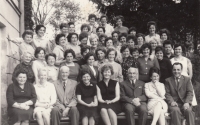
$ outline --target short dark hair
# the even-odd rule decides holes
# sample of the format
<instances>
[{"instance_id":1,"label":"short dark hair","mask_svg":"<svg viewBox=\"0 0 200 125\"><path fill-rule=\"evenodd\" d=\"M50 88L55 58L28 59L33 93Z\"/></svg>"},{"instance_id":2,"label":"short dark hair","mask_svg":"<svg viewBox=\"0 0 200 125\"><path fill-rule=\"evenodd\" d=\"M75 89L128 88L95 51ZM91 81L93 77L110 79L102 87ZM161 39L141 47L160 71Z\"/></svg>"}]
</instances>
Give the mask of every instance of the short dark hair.
<instances>
[{"instance_id":1,"label":"short dark hair","mask_svg":"<svg viewBox=\"0 0 200 125\"><path fill-rule=\"evenodd\" d=\"M43 25L37 25L35 29L36 34L37 34L39 30L43 27L45 30L46 32L46 27Z\"/></svg>"},{"instance_id":2,"label":"short dark hair","mask_svg":"<svg viewBox=\"0 0 200 125\"><path fill-rule=\"evenodd\" d=\"M170 31L168 29L164 28L165 29L161 29L160 32L160 37L163 33L167 33L166 34L169 40L170 36Z\"/></svg>"},{"instance_id":3,"label":"short dark hair","mask_svg":"<svg viewBox=\"0 0 200 125\"><path fill-rule=\"evenodd\" d=\"M105 40L105 48L106 46L107 41L112 40L113 42L113 38L111 37L107 37ZM113 44L114 46L114 41Z\"/></svg>"},{"instance_id":4,"label":"short dark hair","mask_svg":"<svg viewBox=\"0 0 200 125\"><path fill-rule=\"evenodd\" d=\"M37 58L38 58L38 54L42 51L44 51L44 55L46 53L44 48L40 47L37 47L35 50L34 56Z\"/></svg>"},{"instance_id":5,"label":"short dark hair","mask_svg":"<svg viewBox=\"0 0 200 125\"><path fill-rule=\"evenodd\" d=\"M142 37L145 42L145 35L141 33L137 33L136 38L141 37Z\"/></svg>"},{"instance_id":6,"label":"short dark hair","mask_svg":"<svg viewBox=\"0 0 200 125\"><path fill-rule=\"evenodd\" d=\"M150 44L148 43L146 43L141 46L141 51L143 54L143 50L147 48L151 51L150 52L149 54L153 53L152 52L152 49Z\"/></svg>"},{"instance_id":7,"label":"short dark hair","mask_svg":"<svg viewBox=\"0 0 200 125\"><path fill-rule=\"evenodd\" d=\"M114 73L113 66L110 64L106 64L101 68L100 72L101 70L102 77L104 72L104 71L109 70L111 71L111 75L115 74Z\"/></svg>"},{"instance_id":8,"label":"short dark hair","mask_svg":"<svg viewBox=\"0 0 200 125\"><path fill-rule=\"evenodd\" d=\"M85 57L86 62L92 55L94 58L95 61L96 59L96 57L94 53L92 52L88 52Z\"/></svg>"},{"instance_id":9,"label":"short dark hair","mask_svg":"<svg viewBox=\"0 0 200 125\"><path fill-rule=\"evenodd\" d=\"M98 47L95 52L97 59L98 57L98 52L101 51L105 54L106 57L106 51L105 47Z\"/></svg>"},{"instance_id":10,"label":"short dark hair","mask_svg":"<svg viewBox=\"0 0 200 125\"><path fill-rule=\"evenodd\" d=\"M88 38L88 33L86 32L81 32L79 36L79 41L80 41L85 38L89 39Z\"/></svg>"},{"instance_id":11,"label":"short dark hair","mask_svg":"<svg viewBox=\"0 0 200 125\"><path fill-rule=\"evenodd\" d=\"M71 22L68 23L68 26L73 25L75 26L75 23L71 21Z\"/></svg>"},{"instance_id":12,"label":"short dark hair","mask_svg":"<svg viewBox=\"0 0 200 125\"><path fill-rule=\"evenodd\" d=\"M105 31L105 27L99 26L96 30L97 33L99 29L103 29L104 34L106 30Z\"/></svg>"},{"instance_id":13,"label":"short dark hair","mask_svg":"<svg viewBox=\"0 0 200 125\"><path fill-rule=\"evenodd\" d=\"M119 36L120 32L118 31L113 31L112 34L112 38L114 34L117 33Z\"/></svg>"},{"instance_id":14,"label":"short dark hair","mask_svg":"<svg viewBox=\"0 0 200 125\"><path fill-rule=\"evenodd\" d=\"M85 27L88 28L88 31L92 30L91 29L89 25L87 24L82 24L81 27L81 32Z\"/></svg>"},{"instance_id":15,"label":"short dark hair","mask_svg":"<svg viewBox=\"0 0 200 125\"><path fill-rule=\"evenodd\" d=\"M155 49L155 54L160 51L162 51L164 55L164 48L161 46L157 46Z\"/></svg>"},{"instance_id":16,"label":"short dark hair","mask_svg":"<svg viewBox=\"0 0 200 125\"><path fill-rule=\"evenodd\" d=\"M82 56L84 52L89 49L90 52L90 46L86 45L85 45L81 47L81 54Z\"/></svg>"},{"instance_id":17,"label":"short dark hair","mask_svg":"<svg viewBox=\"0 0 200 125\"><path fill-rule=\"evenodd\" d=\"M185 52L185 48L182 44L178 43L174 45L174 52L176 48L180 46L182 48L182 52Z\"/></svg>"},{"instance_id":18,"label":"short dark hair","mask_svg":"<svg viewBox=\"0 0 200 125\"><path fill-rule=\"evenodd\" d=\"M66 23L61 23L60 25L60 29L63 29L64 27L68 28L70 26Z\"/></svg>"},{"instance_id":19,"label":"short dark hair","mask_svg":"<svg viewBox=\"0 0 200 125\"><path fill-rule=\"evenodd\" d=\"M59 45L59 41L61 37L65 37L65 34L58 34L55 39L55 42L58 46Z\"/></svg>"},{"instance_id":20,"label":"short dark hair","mask_svg":"<svg viewBox=\"0 0 200 125\"><path fill-rule=\"evenodd\" d=\"M127 33L121 33L118 38L119 42L120 41L121 37L127 37Z\"/></svg>"},{"instance_id":21,"label":"short dark hair","mask_svg":"<svg viewBox=\"0 0 200 125\"><path fill-rule=\"evenodd\" d=\"M169 45L170 44L173 49L173 45L172 41L168 40L165 40L163 44L163 47L165 47L165 45Z\"/></svg>"},{"instance_id":22,"label":"short dark hair","mask_svg":"<svg viewBox=\"0 0 200 125\"><path fill-rule=\"evenodd\" d=\"M76 35L77 37L77 41L79 39L78 36L78 34L76 33L69 33L69 35L67 37L68 42L72 43L71 42L71 39L73 35Z\"/></svg>"},{"instance_id":23,"label":"short dark hair","mask_svg":"<svg viewBox=\"0 0 200 125\"><path fill-rule=\"evenodd\" d=\"M124 22L124 17L122 15L118 15L117 17L116 15L115 21L116 19L116 23L119 19L123 22Z\"/></svg>"},{"instance_id":24,"label":"short dark hair","mask_svg":"<svg viewBox=\"0 0 200 125\"><path fill-rule=\"evenodd\" d=\"M102 18L106 18L107 21L108 17L106 15L102 15L100 18L101 21Z\"/></svg>"},{"instance_id":25,"label":"short dark hair","mask_svg":"<svg viewBox=\"0 0 200 125\"><path fill-rule=\"evenodd\" d=\"M89 72L85 70L81 70L80 75L80 76L82 82L82 78L85 74L89 74L90 76L90 73Z\"/></svg>"},{"instance_id":26,"label":"short dark hair","mask_svg":"<svg viewBox=\"0 0 200 125\"><path fill-rule=\"evenodd\" d=\"M22 35L23 40L24 39L26 35L31 35L33 39L33 31L31 30L25 30L23 34Z\"/></svg>"},{"instance_id":27,"label":"short dark hair","mask_svg":"<svg viewBox=\"0 0 200 125\"><path fill-rule=\"evenodd\" d=\"M20 69L18 71L17 69L14 77L16 78L20 75L18 74L26 74L27 77L28 72L25 71L27 70Z\"/></svg>"},{"instance_id":28,"label":"short dark hair","mask_svg":"<svg viewBox=\"0 0 200 125\"><path fill-rule=\"evenodd\" d=\"M105 34L101 34L99 37L99 39L103 38L103 37L107 38L107 35Z\"/></svg>"},{"instance_id":29,"label":"short dark hair","mask_svg":"<svg viewBox=\"0 0 200 125\"><path fill-rule=\"evenodd\" d=\"M130 35L127 35L126 40L127 42L132 39L133 40L135 45L137 45L136 37L132 35L128 34Z\"/></svg>"},{"instance_id":30,"label":"short dark hair","mask_svg":"<svg viewBox=\"0 0 200 125\"><path fill-rule=\"evenodd\" d=\"M56 61L56 54L52 53L50 53L45 56L46 63L48 59L50 56L51 56L55 58Z\"/></svg>"},{"instance_id":31,"label":"short dark hair","mask_svg":"<svg viewBox=\"0 0 200 125\"><path fill-rule=\"evenodd\" d=\"M183 68L183 67L182 63L176 62L172 65L172 70L175 64L176 65L180 65L182 70Z\"/></svg>"},{"instance_id":32,"label":"short dark hair","mask_svg":"<svg viewBox=\"0 0 200 125\"><path fill-rule=\"evenodd\" d=\"M135 27L131 27L128 32L129 35L131 31L135 31L135 33L137 29Z\"/></svg>"},{"instance_id":33,"label":"short dark hair","mask_svg":"<svg viewBox=\"0 0 200 125\"><path fill-rule=\"evenodd\" d=\"M64 53L64 60L65 60L68 54L71 53L73 57L73 58L77 58L76 57L74 50L70 49L67 49Z\"/></svg>"},{"instance_id":34,"label":"short dark hair","mask_svg":"<svg viewBox=\"0 0 200 125\"><path fill-rule=\"evenodd\" d=\"M151 25L154 25L157 30L157 25L155 21L149 21L147 24L147 28L149 29Z\"/></svg>"},{"instance_id":35,"label":"short dark hair","mask_svg":"<svg viewBox=\"0 0 200 125\"><path fill-rule=\"evenodd\" d=\"M149 77L152 77L153 73L157 73L160 77L160 70L156 67L151 67L149 71Z\"/></svg>"},{"instance_id":36,"label":"short dark hair","mask_svg":"<svg viewBox=\"0 0 200 125\"><path fill-rule=\"evenodd\" d=\"M124 45L123 44L120 50L121 54L122 53L128 48L130 52L130 46L127 44Z\"/></svg>"},{"instance_id":37,"label":"short dark hair","mask_svg":"<svg viewBox=\"0 0 200 125\"><path fill-rule=\"evenodd\" d=\"M110 48L107 50L106 57L108 58L109 53L113 51L115 52L115 59L117 56L117 52L114 48Z\"/></svg>"},{"instance_id":38,"label":"short dark hair","mask_svg":"<svg viewBox=\"0 0 200 125\"><path fill-rule=\"evenodd\" d=\"M135 48L131 47L130 50L131 55L133 54L131 53L138 51L139 53L139 49L137 48Z\"/></svg>"},{"instance_id":39,"label":"short dark hair","mask_svg":"<svg viewBox=\"0 0 200 125\"><path fill-rule=\"evenodd\" d=\"M97 16L94 14L89 14L88 19L89 21L91 18L95 18L95 22L97 20Z\"/></svg>"}]
</instances>

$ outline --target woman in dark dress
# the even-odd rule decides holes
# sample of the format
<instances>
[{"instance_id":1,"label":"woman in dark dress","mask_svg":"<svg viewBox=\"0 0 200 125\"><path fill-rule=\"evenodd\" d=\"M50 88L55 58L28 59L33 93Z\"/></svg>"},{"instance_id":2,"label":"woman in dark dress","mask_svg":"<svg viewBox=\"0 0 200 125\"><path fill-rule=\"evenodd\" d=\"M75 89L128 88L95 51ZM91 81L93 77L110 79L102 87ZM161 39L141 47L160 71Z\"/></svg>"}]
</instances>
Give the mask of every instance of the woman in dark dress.
<instances>
[{"instance_id":1,"label":"woman in dark dress","mask_svg":"<svg viewBox=\"0 0 200 125\"><path fill-rule=\"evenodd\" d=\"M130 51L130 45L124 44L126 45L123 45L120 51L121 51L123 58L123 62L121 64L122 69L122 73L124 80L126 80L127 74L128 69L131 67L137 68L137 62L134 58L134 57L131 56Z\"/></svg>"},{"instance_id":2,"label":"woman in dark dress","mask_svg":"<svg viewBox=\"0 0 200 125\"><path fill-rule=\"evenodd\" d=\"M155 50L156 57L157 57L160 68L160 74L161 72L160 81L161 83L165 83L165 79L171 77L172 75L172 65L169 59L165 58L163 58L164 52L164 50L162 46L157 46Z\"/></svg>"},{"instance_id":3,"label":"woman in dark dress","mask_svg":"<svg viewBox=\"0 0 200 125\"><path fill-rule=\"evenodd\" d=\"M36 94L35 89L32 84L27 82L27 74L26 72L22 70L18 70L15 74L16 74L16 81L9 85L7 90L6 95L8 106L8 115L10 119L10 124L19 125L27 125L29 124L29 120L33 118L33 105L35 104L36 100Z\"/></svg>"},{"instance_id":4,"label":"woman in dark dress","mask_svg":"<svg viewBox=\"0 0 200 125\"><path fill-rule=\"evenodd\" d=\"M80 113L80 114L82 121L82 125L95 125L95 122L97 119L98 114L97 109L98 102L96 94L96 84L92 82L91 81L91 77L89 73L85 71L81 73L80 78L81 76L81 80L80 84L77 85L76 92L77 97L78 101L78 103L77 107Z\"/></svg>"},{"instance_id":5,"label":"woman in dark dress","mask_svg":"<svg viewBox=\"0 0 200 125\"><path fill-rule=\"evenodd\" d=\"M119 83L116 81L111 79L111 75L114 73L112 65L109 64L105 64L101 69L102 77L103 75L103 80L98 83L97 86L97 95L99 103L100 114L105 124L106 125L117 125L117 114L121 112L121 106L119 102L120 96L120 90Z\"/></svg>"},{"instance_id":6,"label":"woman in dark dress","mask_svg":"<svg viewBox=\"0 0 200 125\"><path fill-rule=\"evenodd\" d=\"M22 70L27 73L27 82L30 83L34 83L35 79L35 78L32 68L32 60L33 56L32 54L28 52L24 52L22 56L22 62L15 67L12 77L12 80L14 83L17 82L16 79L16 73L20 70Z\"/></svg>"}]
</instances>

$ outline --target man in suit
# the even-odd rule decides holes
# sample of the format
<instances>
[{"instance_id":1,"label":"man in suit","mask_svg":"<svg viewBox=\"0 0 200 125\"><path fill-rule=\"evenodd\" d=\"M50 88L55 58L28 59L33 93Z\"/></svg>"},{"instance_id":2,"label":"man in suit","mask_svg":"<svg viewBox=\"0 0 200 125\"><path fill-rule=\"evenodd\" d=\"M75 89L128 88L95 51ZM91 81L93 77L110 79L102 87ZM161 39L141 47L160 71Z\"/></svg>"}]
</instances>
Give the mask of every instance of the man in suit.
<instances>
[{"instance_id":1,"label":"man in suit","mask_svg":"<svg viewBox=\"0 0 200 125\"><path fill-rule=\"evenodd\" d=\"M147 98L144 91L144 85L145 83L139 80L137 80L138 72L139 71L135 68L132 68L132 67L128 69L128 79L120 84L121 85L120 90L121 88L121 96L120 94L121 99L119 100L121 100L123 104L123 108L125 112L128 123L128 125L135 125L135 121L134 116L136 111L139 115L139 125L146 125L147 116L148 116L147 110L147 106L146 104Z\"/></svg>"},{"instance_id":2,"label":"man in suit","mask_svg":"<svg viewBox=\"0 0 200 125\"><path fill-rule=\"evenodd\" d=\"M193 93L193 89L192 84L190 78L185 76L181 75L182 69L183 67L181 63L174 63L172 68L173 76L166 79L165 82L166 95L166 100L169 106L169 112L171 115L171 123L175 125L182 125L181 118L183 114L185 116L187 125L195 125L194 116L194 112L192 111L192 107Z\"/></svg>"},{"instance_id":3,"label":"man in suit","mask_svg":"<svg viewBox=\"0 0 200 125\"><path fill-rule=\"evenodd\" d=\"M66 66L62 66L60 69L59 73L61 78L54 83L56 89L57 97L57 101L53 109L52 110L51 115L52 125L60 125L60 120L62 116L69 116L71 121L71 125L79 125L79 113L77 107L76 108L77 102L75 92L77 84L77 82L73 80L68 79L69 73L69 68Z\"/></svg>"}]
</instances>

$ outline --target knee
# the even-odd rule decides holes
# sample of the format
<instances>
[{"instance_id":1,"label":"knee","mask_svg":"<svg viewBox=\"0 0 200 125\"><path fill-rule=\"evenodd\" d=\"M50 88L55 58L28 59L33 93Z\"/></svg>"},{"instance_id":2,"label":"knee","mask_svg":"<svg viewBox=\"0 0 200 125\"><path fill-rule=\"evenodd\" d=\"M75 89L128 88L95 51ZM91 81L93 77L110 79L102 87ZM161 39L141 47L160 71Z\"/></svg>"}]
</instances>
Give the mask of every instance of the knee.
<instances>
[{"instance_id":1,"label":"knee","mask_svg":"<svg viewBox=\"0 0 200 125\"><path fill-rule=\"evenodd\" d=\"M140 112L145 113L149 112L147 110L147 106L145 105L141 105L139 108Z\"/></svg>"},{"instance_id":2,"label":"knee","mask_svg":"<svg viewBox=\"0 0 200 125\"><path fill-rule=\"evenodd\" d=\"M189 108L183 111L187 114L191 114L193 112L191 108Z\"/></svg>"},{"instance_id":3,"label":"knee","mask_svg":"<svg viewBox=\"0 0 200 125\"><path fill-rule=\"evenodd\" d=\"M48 118L50 115L48 111L43 111L42 114L43 117Z\"/></svg>"},{"instance_id":4,"label":"knee","mask_svg":"<svg viewBox=\"0 0 200 125\"><path fill-rule=\"evenodd\" d=\"M52 115L59 114L60 112L59 108L55 107L54 107L51 112Z\"/></svg>"},{"instance_id":5,"label":"knee","mask_svg":"<svg viewBox=\"0 0 200 125\"><path fill-rule=\"evenodd\" d=\"M103 108L100 110L100 112L105 114L106 112L107 114L107 109Z\"/></svg>"},{"instance_id":6,"label":"knee","mask_svg":"<svg viewBox=\"0 0 200 125\"><path fill-rule=\"evenodd\" d=\"M42 119L42 115L41 111L39 111L35 113L37 119Z\"/></svg>"},{"instance_id":7,"label":"knee","mask_svg":"<svg viewBox=\"0 0 200 125\"><path fill-rule=\"evenodd\" d=\"M169 109L171 113L179 113L180 112L180 108L178 107L170 107Z\"/></svg>"},{"instance_id":8,"label":"knee","mask_svg":"<svg viewBox=\"0 0 200 125\"><path fill-rule=\"evenodd\" d=\"M124 106L124 108L125 112L130 113L130 112L134 112L133 106L128 104Z\"/></svg>"},{"instance_id":9,"label":"knee","mask_svg":"<svg viewBox=\"0 0 200 125\"><path fill-rule=\"evenodd\" d=\"M71 107L70 109L72 113L77 113L78 111L77 107Z\"/></svg>"}]
</instances>

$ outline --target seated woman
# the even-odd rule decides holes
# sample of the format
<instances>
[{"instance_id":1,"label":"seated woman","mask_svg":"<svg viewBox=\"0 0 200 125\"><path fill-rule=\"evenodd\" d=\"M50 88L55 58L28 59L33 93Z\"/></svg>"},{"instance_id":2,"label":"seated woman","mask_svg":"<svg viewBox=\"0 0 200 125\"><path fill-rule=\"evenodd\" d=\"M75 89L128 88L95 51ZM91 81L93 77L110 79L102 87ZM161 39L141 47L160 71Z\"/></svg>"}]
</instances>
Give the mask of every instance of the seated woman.
<instances>
[{"instance_id":1,"label":"seated woman","mask_svg":"<svg viewBox=\"0 0 200 125\"><path fill-rule=\"evenodd\" d=\"M74 58L76 57L75 52L71 49L67 49L64 54L64 60L66 60L66 62L62 63L61 66L65 66L69 67L70 73L68 77L70 79L77 81L80 67L77 63L73 62Z\"/></svg>"},{"instance_id":2,"label":"seated woman","mask_svg":"<svg viewBox=\"0 0 200 125\"><path fill-rule=\"evenodd\" d=\"M106 58L106 51L105 47L100 47L98 48L97 49L95 53L97 58L98 59L94 62L94 66L97 66L99 70L107 61L108 63L108 60Z\"/></svg>"},{"instance_id":3,"label":"seated woman","mask_svg":"<svg viewBox=\"0 0 200 125\"><path fill-rule=\"evenodd\" d=\"M166 102L164 101L165 97L165 88L164 84L159 82L159 80L160 72L158 68L154 67L150 69L150 73L149 74L151 78L151 82L146 83L145 86L145 93L148 98L149 98L147 106L148 112L153 115L153 119L151 125L156 125L157 121L159 122L159 125L165 125L165 115L163 114L167 113L168 107Z\"/></svg>"},{"instance_id":4,"label":"seated woman","mask_svg":"<svg viewBox=\"0 0 200 125\"><path fill-rule=\"evenodd\" d=\"M46 67L47 65L45 59L45 49L41 47L37 47L35 51L35 55L34 53L36 59L37 60L33 61L32 65L32 69L34 73L35 77L35 83L37 84L39 82L38 73L40 69Z\"/></svg>"},{"instance_id":5,"label":"seated woman","mask_svg":"<svg viewBox=\"0 0 200 125\"><path fill-rule=\"evenodd\" d=\"M27 76L27 81L28 83L32 83L32 85L35 81L35 77L34 73L32 69L32 61L31 61L33 57L33 56L32 54L28 52L24 52L22 56L21 55L22 59L22 62L15 67L12 77L12 81L14 82L18 82L16 80L16 73L20 70L24 70L22 71L26 72Z\"/></svg>"},{"instance_id":6,"label":"seated woman","mask_svg":"<svg viewBox=\"0 0 200 125\"><path fill-rule=\"evenodd\" d=\"M122 69L121 65L116 62L115 63L115 59L117 55L117 54L116 50L111 48L112 49L108 49L106 56L108 58L108 62L105 64L110 64L114 67L112 76L111 77L112 80L117 80L115 81L122 82L123 80ZM103 77L100 73L100 82L103 78Z\"/></svg>"},{"instance_id":7,"label":"seated woman","mask_svg":"<svg viewBox=\"0 0 200 125\"><path fill-rule=\"evenodd\" d=\"M20 59L21 57L24 52L28 52L32 54L33 55L34 55L35 47L34 49L33 38L33 32L31 30L27 30L22 34L22 38L10 39L9 37L8 40L18 45L19 45L19 49Z\"/></svg>"},{"instance_id":8,"label":"seated woman","mask_svg":"<svg viewBox=\"0 0 200 125\"><path fill-rule=\"evenodd\" d=\"M81 77L81 81L80 84L77 85L76 92L78 103L77 107L79 111L80 115L80 119L82 120L82 125L95 125L95 121L97 120L98 114L97 108L98 102L97 97L96 84L91 81L91 77L89 73L87 72L82 72L80 76Z\"/></svg>"},{"instance_id":9,"label":"seated woman","mask_svg":"<svg viewBox=\"0 0 200 125\"><path fill-rule=\"evenodd\" d=\"M33 118L33 105L35 104L37 96L36 95L34 85L33 87L32 83L27 82L27 72L26 72L22 70L17 70L15 74L16 77L14 78L17 79L13 81L13 84L10 84L6 92L6 97L8 105L8 109L7 107L10 124L19 125L29 125L29 120Z\"/></svg>"},{"instance_id":10,"label":"seated woman","mask_svg":"<svg viewBox=\"0 0 200 125\"><path fill-rule=\"evenodd\" d=\"M79 73L81 74L82 72L87 71L89 74L91 78L91 82L96 84L97 83L99 78L98 67L96 66L94 66L94 62L96 59L95 54L91 52L90 52L86 54L85 59L87 63L84 65L82 65ZM80 75L79 76L79 80L81 80Z\"/></svg>"},{"instance_id":11,"label":"seated woman","mask_svg":"<svg viewBox=\"0 0 200 125\"><path fill-rule=\"evenodd\" d=\"M103 66L101 70L101 73L103 77L103 80L97 83L97 95L99 103L100 114L102 118L105 125L117 125L117 114L121 112L121 106L119 101L120 97L120 90L119 83L116 81L111 79L111 77L114 73L112 65L108 64L107 64Z\"/></svg>"},{"instance_id":12,"label":"seated woman","mask_svg":"<svg viewBox=\"0 0 200 125\"><path fill-rule=\"evenodd\" d=\"M37 100L35 104L35 108L34 110L33 117L36 118L39 125L50 125L50 114L53 107L53 104L56 103L57 95L56 96L56 91L54 85L54 84L47 82L47 73L46 69L40 69L38 76L39 75L40 82L34 85L37 96Z\"/></svg>"},{"instance_id":13,"label":"seated woman","mask_svg":"<svg viewBox=\"0 0 200 125\"><path fill-rule=\"evenodd\" d=\"M51 54L47 54L45 57L45 59L47 63L47 81L53 83L58 79L58 76L59 68L55 66L56 55L53 53L49 53Z\"/></svg>"},{"instance_id":14,"label":"seated woman","mask_svg":"<svg viewBox=\"0 0 200 125\"><path fill-rule=\"evenodd\" d=\"M136 66L137 62L136 64L137 61L131 56L130 51L130 45L126 45L126 44L121 47L121 52L123 56L123 62L121 64L122 70L122 74L125 81L127 78L128 69L131 67L137 68L137 64Z\"/></svg>"},{"instance_id":15,"label":"seated woman","mask_svg":"<svg viewBox=\"0 0 200 125\"><path fill-rule=\"evenodd\" d=\"M57 57L56 60L55 64L58 66L60 66L61 63L65 62L64 57L64 51L66 50L66 46L67 44L66 39L64 34L58 34L55 39L56 46L53 51L53 52L56 56Z\"/></svg>"},{"instance_id":16,"label":"seated woman","mask_svg":"<svg viewBox=\"0 0 200 125\"><path fill-rule=\"evenodd\" d=\"M75 53L76 57L74 60L75 61L77 61L81 59L81 49L78 43L78 34L76 33L70 33L67 37L69 44L68 45L68 49L72 49Z\"/></svg>"}]
</instances>

